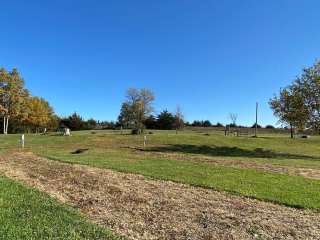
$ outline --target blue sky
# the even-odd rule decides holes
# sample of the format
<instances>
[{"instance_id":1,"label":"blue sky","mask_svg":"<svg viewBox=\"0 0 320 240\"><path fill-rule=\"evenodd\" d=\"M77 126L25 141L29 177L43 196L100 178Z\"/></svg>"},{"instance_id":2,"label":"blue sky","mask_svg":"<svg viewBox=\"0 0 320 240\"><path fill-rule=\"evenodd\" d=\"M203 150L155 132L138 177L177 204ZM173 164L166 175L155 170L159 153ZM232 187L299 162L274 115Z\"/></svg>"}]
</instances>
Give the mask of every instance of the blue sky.
<instances>
[{"instance_id":1,"label":"blue sky","mask_svg":"<svg viewBox=\"0 0 320 240\"><path fill-rule=\"evenodd\" d=\"M238 124L250 124L254 123L255 101L260 103L260 124L277 123L266 102L282 87L287 85L300 73L302 68L311 65L320 55L320 1L316 0L245 0L241 1L195 0L117 0L111 1L97 0L15 1L1 1L0 26L0 66L10 69L14 67L18 68L32 93L47 99L59 115L67 115L75 111L87 118L92 117L102 120L112 120L116 119L127 88L132 87L152 89L156 95L155 108L159 111L165 109L173 112L177 105L181 106L187 120L208 119L214 122L230 122L228 116L230 112L238 113Z\"/></svg>"}]
</instances>

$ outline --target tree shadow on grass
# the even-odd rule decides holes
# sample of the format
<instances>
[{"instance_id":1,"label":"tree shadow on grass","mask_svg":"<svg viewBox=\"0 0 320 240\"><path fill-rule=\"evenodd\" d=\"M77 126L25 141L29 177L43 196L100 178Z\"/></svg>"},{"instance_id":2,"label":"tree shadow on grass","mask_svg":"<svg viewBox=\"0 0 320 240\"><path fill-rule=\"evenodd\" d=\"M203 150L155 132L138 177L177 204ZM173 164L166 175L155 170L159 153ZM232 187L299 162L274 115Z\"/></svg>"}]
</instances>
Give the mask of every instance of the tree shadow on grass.
<instances>
[{"instance_id":1,"label":"tree shadow on grass","mask_svg":"<svg viewBox=\"0 0 320 240\"><path fill-rule=\"evenodd\" d=\"M169 145L158 147L151 147L143 150L145 151L156 152L188 153L191 154L200 154L210 156L218 156L239 157L262 158L277 158L298 159L316 159L315 157L304 155L285 153L281 153L275 152L271 150L261 148L257 148L252 150L244 149L236 147L216 146L197 145L179 144L175 144L173 145Z\"/></svg>"}]
</instances>

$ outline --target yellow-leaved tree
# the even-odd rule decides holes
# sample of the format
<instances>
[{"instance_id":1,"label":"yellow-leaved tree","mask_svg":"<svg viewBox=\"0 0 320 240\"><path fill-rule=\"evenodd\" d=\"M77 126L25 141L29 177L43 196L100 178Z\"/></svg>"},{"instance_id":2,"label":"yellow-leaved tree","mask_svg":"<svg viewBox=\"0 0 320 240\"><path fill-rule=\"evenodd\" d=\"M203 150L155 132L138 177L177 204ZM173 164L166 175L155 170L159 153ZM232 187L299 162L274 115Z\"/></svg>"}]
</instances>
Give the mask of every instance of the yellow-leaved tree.
<instances>
[{"instance_id":1,"label":"yellow-leaved tree","mask_svg":"<svg viewBox=\"0 0 320 240\"><path fill-rule=\"evenodd\" d=\"M48 127L55 117L53 109L46 100L40 97L33 97L33 96L28 98L27 103L28 101L27 108L28 116L25 121L26 125L30 126L31 127L38 133L40 129L44 129Z\"/></svg>"},{"instance_id":2,"label":"yellow-leaved tree","mask_svg":"<svg viewBox=\"0 0 320 240\"><path fill-rule=\"evenodd\" d=\"M0 71L0 112L3 118L3 133L7 135L8 131L9 119L23 119L27 117L25 110L26 105L26 101L29 95L28 90L24 86L24 82L16 68L14 69L10 72L9 72L2 68Z\"/></svg>"}]
</instances>

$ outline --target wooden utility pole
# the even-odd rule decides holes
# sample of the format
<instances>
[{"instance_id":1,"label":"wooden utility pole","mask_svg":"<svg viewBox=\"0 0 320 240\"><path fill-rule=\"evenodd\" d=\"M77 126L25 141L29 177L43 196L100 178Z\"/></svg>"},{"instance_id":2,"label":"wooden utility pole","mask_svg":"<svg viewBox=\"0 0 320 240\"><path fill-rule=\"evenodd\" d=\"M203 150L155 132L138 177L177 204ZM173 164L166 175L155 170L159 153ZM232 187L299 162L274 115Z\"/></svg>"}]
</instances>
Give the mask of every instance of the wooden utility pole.
<instances>
[{"instance_id":1,"label":"wooden utility pole","mask_svg":"<svg viewBox=\"0 0 320 240\"><path fill-rule=\"evenodd\" d=\"M258 123L258 102L256 102L256 116L255 131L255 137L257 137L257 133Z\"/></svg>"}]
</instances>

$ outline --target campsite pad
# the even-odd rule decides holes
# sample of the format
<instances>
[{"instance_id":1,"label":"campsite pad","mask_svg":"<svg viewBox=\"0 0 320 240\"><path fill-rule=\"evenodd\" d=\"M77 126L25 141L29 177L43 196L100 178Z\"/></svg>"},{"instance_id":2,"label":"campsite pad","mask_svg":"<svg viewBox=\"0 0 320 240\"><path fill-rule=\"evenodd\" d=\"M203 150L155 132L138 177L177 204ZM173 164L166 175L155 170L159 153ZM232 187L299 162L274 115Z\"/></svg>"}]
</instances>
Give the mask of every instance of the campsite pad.
<instances>
[{"instance_id":1,"label":"campsite pad","mask_svg":"<svg viewBox=\"0 0 320 240\"><path fill-rule=\"evenodd\" d=\"M31 153L15 153L0 159L0 172L27 185L38 189L65 203L72 205L86 215L91 221L110 228L116 233L125 236L129 239L188 239L192 240L225 239L320 239L320 213L309 210L296 209L275 204L246 198L212 190L166 181L151 180L139 175L123 173L85 166L73 165L50 160L36 156Z\"/></svg>"}]
</instances>

